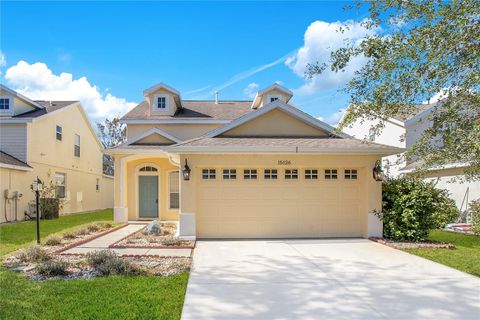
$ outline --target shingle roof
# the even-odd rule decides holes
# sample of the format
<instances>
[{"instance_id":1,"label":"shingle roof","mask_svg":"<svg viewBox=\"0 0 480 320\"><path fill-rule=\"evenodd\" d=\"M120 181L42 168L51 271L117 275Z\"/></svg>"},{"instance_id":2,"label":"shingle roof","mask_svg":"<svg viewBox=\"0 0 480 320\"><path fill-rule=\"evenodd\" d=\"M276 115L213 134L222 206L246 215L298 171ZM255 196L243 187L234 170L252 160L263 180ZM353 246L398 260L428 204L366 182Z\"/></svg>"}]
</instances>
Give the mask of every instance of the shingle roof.
<instances>
[{"instance_id":1,"label":"shingle roof","mask_svg":"<svg viewBox=\"0 0 480 320\"><path fill-rule=\"evenodd\" d=\"M327 150L330 152L338 151L344 153L350 150L357 153L364 151L368 153L376 152L393 154L403 152L403 149L381 144L350 138L282 138L278 137L260 138L258 137L242 138L214 137L216 138L202 138L194 139L171 146L169 150L175 151L176 149L183 150L190 148L194 149L197 147L207 147L218 148L229 147L234 148L251 147L256 149L267 148L280 148L284 147L299 148L303 148L303 150L313 149L320 150Z\"/></svg>"},{"instance_id":2,"label":"shingle roof","mask_svg":"<svg viewBox=\"0 0 480 320\"><path fill-rule=\"evenodd\" d=\"M208 120L232 120L255 110L251 109L252 101L219 101L217 105L215 101L205 100L200 101L196 100L182 100L183 109L179 111L173 116L165 115L151 115L149 104L145 101L142 102L125 115L121 120L171 120L175 119Z\"/></svg>"},{"instance_id":3,"label":"shingle roof","mask_svg":"<svg viewBox=\"0 0 480 320\"><path fill-rule=\"evenodd\" d=\"M31 168L28 164L9 154L0 150L0 163L3 164L22 167L28 168Z\"/></svg>"},{"instance_id":4,"label":"shingle roof","mask_svg":"<svg viewBox=\"0 0 480 320\"><path fill-rule=\"evenodd\" d=\"M426 110L429 109L437 104L438 103L434 103L430 104L421 104L414 106L415 107L411 110L405 111L400 112L396 115L393 118L398 120L402 122L404 122L408 120Z\"/></svg>"},{"instance_id":5,"label":"shingle roof","mask_svg":"<svg viewBox=\"0 0 480 320\"><path fill-rule=\"evenodd\" d=\"M30 118L36 118L68 106L74 103L79 102L77 101L34 101L37 103L44 107L45 108L30 111L25 113L13 116L12 118L20 118L24 119L25 118L29 119Z\"/></svg>"}]
</instances>

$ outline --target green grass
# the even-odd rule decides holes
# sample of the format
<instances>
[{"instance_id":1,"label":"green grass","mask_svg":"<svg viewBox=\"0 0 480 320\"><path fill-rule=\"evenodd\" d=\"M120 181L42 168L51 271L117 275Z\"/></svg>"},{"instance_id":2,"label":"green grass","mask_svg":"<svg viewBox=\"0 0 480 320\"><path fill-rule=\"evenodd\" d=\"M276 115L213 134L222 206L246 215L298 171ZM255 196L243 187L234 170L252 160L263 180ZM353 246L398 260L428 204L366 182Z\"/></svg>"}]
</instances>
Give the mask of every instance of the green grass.
<instances>
[{"instance_id":1,"label":"green grass","mask_svg":"<svg viewBox=\"0 0 480 320\"><path fill-rule=\"evenodd\" d=\"M29 245L35 242L36 236L36 225L35 221L29 221L20 223L4 224L0 225L0 257L8 253ZM64 216L54 220L41 220L40 227L41 239L44 239L47 235L70 229L93 222L104 221L112 222L113 218L113 213L112 209L108 209L102 211Z\"/></svg>"},{"instance_id":2,"label":"green grass","mask_svg":"<svg viewBox=\"0 0 480 320\"><path fill-rule=\"evenodd\" d=\"M452 243L457 247L454 249L409 249L405 251L434 261L470 274L480 277L480 236L458 234L444 231L437 230L431 232L429 238L431 240Z\"/></svg>"},{"instance_id":3,"label":"green grass","mask_svg":"<svg viewBox=\"0 0 480 320\"><path fill-rule=\"evenodd\" d=\"M87 280L57 280L42 282L33 282L14 272L0 269L0 319L158 319L180 319L188 277L188 272L178 275L165 278L155 277L121 277L99 278Z\"/></svg>"}]
</instances>

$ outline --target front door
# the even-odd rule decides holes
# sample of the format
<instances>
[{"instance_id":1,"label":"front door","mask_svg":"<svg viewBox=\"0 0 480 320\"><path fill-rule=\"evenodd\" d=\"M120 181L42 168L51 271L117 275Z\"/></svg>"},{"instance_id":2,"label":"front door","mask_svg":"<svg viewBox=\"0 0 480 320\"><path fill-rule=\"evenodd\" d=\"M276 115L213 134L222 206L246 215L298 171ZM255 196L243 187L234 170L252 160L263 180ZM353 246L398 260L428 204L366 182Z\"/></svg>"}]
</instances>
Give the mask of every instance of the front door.
<instances>
[{"instance_id":1,"label":"front door","mask_svg":"<svg viewBox=\"0 0 480 320\"><path fill-rule=\"evenodd\" d=\"M139 176L139 218L158 218L158 176Z\"/></svg>"}]
</instances>

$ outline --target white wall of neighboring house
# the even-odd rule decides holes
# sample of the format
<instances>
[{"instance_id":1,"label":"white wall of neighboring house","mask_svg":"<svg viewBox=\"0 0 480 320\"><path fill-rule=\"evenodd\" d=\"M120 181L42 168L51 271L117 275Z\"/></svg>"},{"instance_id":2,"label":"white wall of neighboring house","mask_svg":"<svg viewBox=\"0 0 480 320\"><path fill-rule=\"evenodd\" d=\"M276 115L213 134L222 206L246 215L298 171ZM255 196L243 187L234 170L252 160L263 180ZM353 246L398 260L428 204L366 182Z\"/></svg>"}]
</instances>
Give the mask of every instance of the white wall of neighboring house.
<instances>
[{"instance_id":1,"label":"white wall of neighboring house","mask_svg":"<svg viewBox=\"0 0 480 320\"><path fill-rule=\"evenodd\" d=\"M391 119L384 121L384 127L379 134L375 135L374 139L371 139L370 134L370 128L379 124L379 120L371 120L363 119L365 120L358 119L349 126L343 129L344 132L358 139L360 139L393 146L403 148L405 147L405 129L402 122L394 119ZM400 174L399 170L405 166L405 164L401 155L394 155L382 158L385 173L392 177L396 177Z\"/></svg>"}]
</instances>

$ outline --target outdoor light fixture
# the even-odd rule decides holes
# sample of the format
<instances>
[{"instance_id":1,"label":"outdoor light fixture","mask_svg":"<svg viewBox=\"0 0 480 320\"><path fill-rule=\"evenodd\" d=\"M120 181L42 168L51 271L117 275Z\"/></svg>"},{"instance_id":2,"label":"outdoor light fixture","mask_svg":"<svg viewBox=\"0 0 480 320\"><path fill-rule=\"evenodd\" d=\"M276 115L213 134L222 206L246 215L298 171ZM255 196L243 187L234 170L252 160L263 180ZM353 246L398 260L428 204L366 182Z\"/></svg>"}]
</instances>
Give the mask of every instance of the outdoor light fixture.
<instances>
[{"instance_id":1,"label":"outdoor light fixture","mask_svg":"<svg viewBox=\"0 0 480 320\"><path fill-rule=\"evenodd\" d=\"M373 176L374 180L378 181L382 181L383 179L383 171L381 165L381 161L379 160L377 160L373 169Z\"/></svg>"},{"instance_id":2,"label":"outdoor light fixture","mask_svg":"<svg viewBox=\"0 0 480 320\"><path fill-rule=\"evenodd\" d=\"M190 180L190 176L191 170L189 166L188 165L187 159L185 159L185 164L182 170L183 177L185 181L186 181Z\"/></svg>"}]
</instances>

